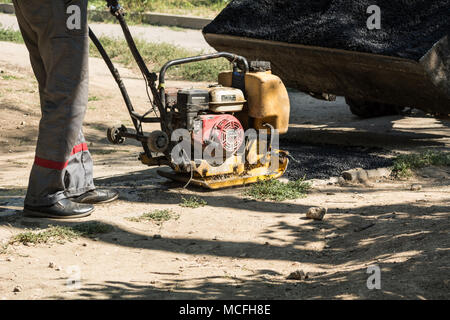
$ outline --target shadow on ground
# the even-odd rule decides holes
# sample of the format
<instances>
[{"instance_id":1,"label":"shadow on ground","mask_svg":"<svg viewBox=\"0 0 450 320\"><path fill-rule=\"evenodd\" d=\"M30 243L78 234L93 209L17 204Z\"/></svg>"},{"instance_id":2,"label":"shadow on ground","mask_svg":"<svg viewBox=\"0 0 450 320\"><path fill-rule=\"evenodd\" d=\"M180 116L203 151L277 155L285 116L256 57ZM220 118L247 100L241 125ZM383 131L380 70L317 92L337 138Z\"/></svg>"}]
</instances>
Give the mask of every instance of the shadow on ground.
<instances>
[{"instance_id":1,"label":"shadow on ground","mask_svg":"<svg viewBox=\"0 0 450 320\"><path fill-rule=\"evenodd\" d=\"M302 225L280 222L265 228L260 235L267 243L214 240L195 238L166 238L157 239L128 230L119 225L114 225L115 232L98 236L99 241L117 246L192 255L206 255L240 260L245 252L245 259L289 261L295 263L320 265L322 272L302 281L288 281L285 275L272 270L254 270L248 277L211 277L195 279L174 279L168 274L162 286L150 283L117 282L91 283L85 284L79 293L80 297L89 298L97 294L114 299L209 299L213 298L232 299L324 299L332 298L415 299L448 299L449 250L450 242L448 235L450 206L450 198L438 205L429 206L418 203L408 203L377 206L362 205L350 210L338 209L330 210L328 218L320 222L309 221ZM153 169L131 174L96 180L98 185L113 185L121 191L123 201L159 204L178 204L183 190L170 182L148 187L149 180L155 173ZM200 194L210 207L241 209L256 215L275 214L297 214L306 212L308 206L298 204L250 201L242 198L233 189L220 194L216 192L205 192ZM35 220L21 217L19 213L0 218L0 226L9 226L17 228L40 228L50 225L74 225L80 222L57 222L50 220ZM374 264L379 265L382 271L382 289L370 291L366 287L367 267ZM24 189L10 190L0 189L0 200L2 204L23 199ZM311 243L323 246L321 250L310 248ZM347 271L336 272L332 270L339 265ZM284 236L279 238L276 232L281 230ZM190 189L191 193L200 190Z\"/></svg>"}]
</instances>

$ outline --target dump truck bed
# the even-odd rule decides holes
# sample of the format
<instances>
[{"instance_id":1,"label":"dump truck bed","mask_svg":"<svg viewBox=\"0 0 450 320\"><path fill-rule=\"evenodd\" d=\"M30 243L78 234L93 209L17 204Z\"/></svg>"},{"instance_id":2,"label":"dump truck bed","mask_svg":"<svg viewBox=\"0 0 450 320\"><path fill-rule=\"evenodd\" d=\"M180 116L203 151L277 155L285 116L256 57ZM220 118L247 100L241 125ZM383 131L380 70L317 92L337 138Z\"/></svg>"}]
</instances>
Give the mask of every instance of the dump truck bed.
<instances>
[{"instance_id":1,"label":"dump truck bed","mask_svg":"<svg viewBox=\"0 0 450 320\"><path fill-rule=\"evenodd\" d=\"M204 33L207 42L218 51L229 51L246 57L250 59L271 61L273 73L282 78L286 85L305 92L322 93L328 93L346 97L356 100L377 102L404 107L414 107L430 112L450 114L450 53L448 37L442 39L419 61L389 56L297 44L218 34Z\"/></svg>"}]
</instances>

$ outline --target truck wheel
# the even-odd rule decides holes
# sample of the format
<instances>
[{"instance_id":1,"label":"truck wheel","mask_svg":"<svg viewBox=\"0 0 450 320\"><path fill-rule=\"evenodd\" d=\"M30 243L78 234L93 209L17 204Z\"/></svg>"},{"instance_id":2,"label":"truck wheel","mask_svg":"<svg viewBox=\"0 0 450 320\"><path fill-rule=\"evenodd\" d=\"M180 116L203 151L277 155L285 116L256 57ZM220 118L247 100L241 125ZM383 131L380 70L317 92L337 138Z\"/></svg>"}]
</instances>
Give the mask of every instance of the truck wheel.
<instances>
[{"instance_id":1,"label":"truck wheel","mask_svg":"<svg viewBox=\"0 0 450 320\"><path fill-rule=\"evenodd\" d=\"M359 117L364 118L369 118L385 116L392 115L400 115L404 108L393 105L386 104L375 102L354 100L350 98L346 98L346 102L349 106L351 112Z\"/></svg>"}]
</instances>

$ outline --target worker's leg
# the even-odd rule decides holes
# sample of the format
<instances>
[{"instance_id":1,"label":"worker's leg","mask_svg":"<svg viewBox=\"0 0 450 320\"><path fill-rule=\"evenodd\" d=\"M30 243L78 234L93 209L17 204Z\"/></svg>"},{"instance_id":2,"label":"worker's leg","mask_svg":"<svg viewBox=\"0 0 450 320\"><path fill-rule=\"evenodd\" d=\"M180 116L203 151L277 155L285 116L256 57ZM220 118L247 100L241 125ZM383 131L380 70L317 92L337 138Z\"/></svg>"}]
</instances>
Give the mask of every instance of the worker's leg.
<instances>
[{"instance_id":1,"label":"worker's leg","mask_svg":"<svg viewBox=\"0 0 450 320\"><path fill-rule=\"evenodd\" d=\"M36 151L36 159L31 172L27 196L25 202L27 206L49 206L65 198L79 195L94 189L92 178L92 161L84 142L81 129L88 100L88 51L87 0L63 1L41 0L14 1L19 14L18 19L28 47L35 72L43 65L46 77L40 76L42 111L42 117L39 128L39 133ZM34 58L36 45L40 59ZM32 41L28 41L29 32L33 34Z\"/></svg>"},{"instance_id":2,"label":"worker's leg","mask_svg":"<svg viewBox=\"0 0 450 320\"><path fill-rule=\"evenodd\" d=\"M19 23L20 30L26 46L29 52L30 60L34 73L38 82L41 101L41 105L43 101L44 88L46 81L46 73L44 65L38 49L38 37L36 32L32 28L23 15L22 12L17 4L17 0L13 0L15 8L15 14Z\"/></svg>"},{"instance_id":3,"label":"worker's leg","mask_svg":"<svg viewBox=\"0 0 450 320\"><path fill-rule=\"evenodd\" d=\"M73 154L71 157L65 172L64 180L65 188L65 193L67 197L76 197L94 189L93 176L93 162L86 142L83 133L80 131Z\"/></svg>"}]
</instances>

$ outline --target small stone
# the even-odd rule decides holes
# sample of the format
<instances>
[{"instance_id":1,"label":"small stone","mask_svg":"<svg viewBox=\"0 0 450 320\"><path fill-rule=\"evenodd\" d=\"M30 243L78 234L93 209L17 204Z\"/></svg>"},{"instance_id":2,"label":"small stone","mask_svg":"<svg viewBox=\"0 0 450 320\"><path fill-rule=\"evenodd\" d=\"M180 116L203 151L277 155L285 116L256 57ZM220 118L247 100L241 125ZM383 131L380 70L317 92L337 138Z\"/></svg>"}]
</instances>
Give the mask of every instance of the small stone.
<instances>
[{"instance_id":1,"label":"small stone","mask_svg":"<svg viewBox=\"0 0 450 320\"><path fill-rule=\"evenodd\" d=\"M87 243L83 243L82 245L83 247L87 247L89 245Z\"/></svg>"},{"instance_id":2,"label":"small stone","mask_svg":"<svg viewBox=\"0 0 450 320\"><path fill-rule=\"evenodd\" d=\"M309 274L307 273L305 274L303 270L297 270L299 271L292 272L287 278L287 280L299 280L297 281L305 280L309 278Z\"/></svg>"},{"instance_id":3,"label":"small stone","mask_svg":"<svg viewBox=\"0 0 450 320\"><path fill-rule=\"evenodd\" d=\"M361 168L357 168L357 169L350 170L343 172L341 176L347 181L354 182L358 182L362 183L367 181L369 178L366 170L365 170Z\"/></svg>"},{"instance_id":4,"label":"small stone","mask_svg":"<svg viewBox=\"0 0 450 320\"><path fill-rule=\"evenodd\" d=\"M306 216L308 219L313 219L318 221L323 220L324 217L327 213L328 209L324 207L312 207L314 208L310 208L307 213Z\"/></svg>"},{"instance_id":5,"label":"small stone","mask_svg":"<svg viewBox=\"0 0 450 320\"><path fill-rule=\"evenodd\" d=\"M420 191L422 189L422 185L418 184L413 184L410 189L412 191Z\"/></svg>"},{"instance_id":6,"label":"small stone","mask_svg":"<svg viewBox=\"0 0 450 320\"><path fill-rule=\"evenodd\" d=\"M18 286L16 286L13 290L14 293L22 292L23 289L22 288L19 284Z\"/></svg>"},{"instance_id":7,"label":"small stone","mask_svg":"<svg viewBox=\"0 0 450 320\"><path fill-rule=\"evenodd\" d=\"M50 262L48 266L48 268L53 268L51 269L55 268L56 265L54 264L56 263Z\"/></svg>"},{"instance_id":8,"label":"small stone","mask_svg":"<svg viewBox=\"0 0 450 320\"><path fill-rule=\"evenodd\" d=\"M338 180L338 184L339 186L344 187L348 185L347 181L342 177L339 177Z\"/></svg>"},{"instance_id":9,"label":"small stone","mask_svg":"<svg viewBox=\"0 0 450 320\"><path fill-rule=\"evenodd\" d=\"M27 122L23 121L19 124L22 126L26 125L26 123Z\"/></svg>"},{"instance_id":10,"label":"small stone","mask_svg":"<svg viewBox=\"0 0 450 320\"><path fill-rule=\"evenodd\" d=\"M8 262L13 262L14 260L14 258L9 257L5 260Z\"/></svg>"},{"instance_id":11,"label":"small stone","mask_svg":"<svg viewBox=\"0 0 450 320\"><path fill-rule=\"evenodd\" d=\"M55 267L55 271L60 271L63 269L61 267L57 266Z\"/></svg>"}]
</instances>

